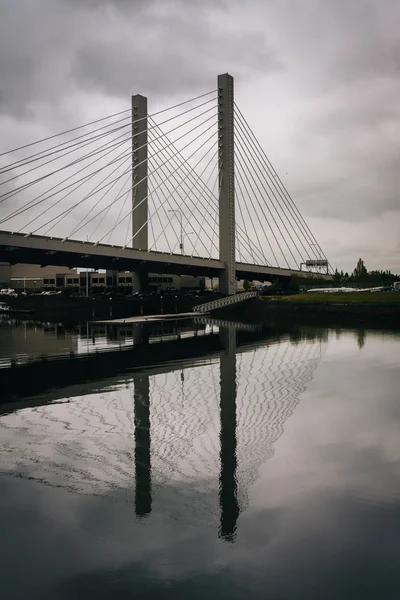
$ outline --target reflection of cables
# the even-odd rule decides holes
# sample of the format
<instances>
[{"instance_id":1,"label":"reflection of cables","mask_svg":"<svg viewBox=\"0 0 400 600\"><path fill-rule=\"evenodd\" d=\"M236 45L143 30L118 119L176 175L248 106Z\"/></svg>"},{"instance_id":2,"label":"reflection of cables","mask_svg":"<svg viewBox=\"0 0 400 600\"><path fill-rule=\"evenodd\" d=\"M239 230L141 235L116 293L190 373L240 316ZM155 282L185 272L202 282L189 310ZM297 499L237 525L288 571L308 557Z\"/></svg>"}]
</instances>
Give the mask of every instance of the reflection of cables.
<instances>
[{"instance_id":1,"label":"reflection of cables","mask_svg":"<svg viewBox=\"0 0 400 600\"><path fill-rule=\"evenodd\" d=\"M134 484L134 449L132 443L134 432L134 378L121 378L119 383L100 392L77 397L63 402L62 411L58 403L20 410L0 418L2 471L20 477L29 477L43 484L67 489L74 493L108 496L128 502L133 502L132 488ZM201 364L148 376L151 426L151 488L154 506L166 511L174 518L215 526L218 520L218 495L220 411L219 361L208 359ZM241 510L247 505L249 487L258 477L260 465L273 455L274 445L282 434L285 423L296 407L318 364L325 339L304 341L309 332L303 332L303 342L295 344L285 339L269 339L238 349L237 366L236 430L237 448L237 489ZM186 391L182 402L182 385Z\"/></svg>"}]
</instances>

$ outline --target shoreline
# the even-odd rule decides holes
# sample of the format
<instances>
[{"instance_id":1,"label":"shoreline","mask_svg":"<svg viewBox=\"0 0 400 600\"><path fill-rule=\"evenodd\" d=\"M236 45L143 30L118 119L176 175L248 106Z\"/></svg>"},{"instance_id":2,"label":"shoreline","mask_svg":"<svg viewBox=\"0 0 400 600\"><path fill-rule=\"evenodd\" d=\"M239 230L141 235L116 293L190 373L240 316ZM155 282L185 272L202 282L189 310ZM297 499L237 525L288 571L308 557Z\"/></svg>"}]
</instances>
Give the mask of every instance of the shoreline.
<instances>
[{"instance_id":1,"label":"shoreline","mask_svg":"<svg viewBox=\"0 0 400 600\"><path fill-rule=\"evenodd\" d=\"M287 319L291 321L305 321L317 324L322 323L327 326L337 323L349 326L373 325L372 320L382 325L400 326L400 294L394 293L360 293L349 298L349 294L301 294L289 296L271 297L266 296L257 298L236 308L235 315L251 322L264 322L274 319Z\"/></svg>"}]
</instances>

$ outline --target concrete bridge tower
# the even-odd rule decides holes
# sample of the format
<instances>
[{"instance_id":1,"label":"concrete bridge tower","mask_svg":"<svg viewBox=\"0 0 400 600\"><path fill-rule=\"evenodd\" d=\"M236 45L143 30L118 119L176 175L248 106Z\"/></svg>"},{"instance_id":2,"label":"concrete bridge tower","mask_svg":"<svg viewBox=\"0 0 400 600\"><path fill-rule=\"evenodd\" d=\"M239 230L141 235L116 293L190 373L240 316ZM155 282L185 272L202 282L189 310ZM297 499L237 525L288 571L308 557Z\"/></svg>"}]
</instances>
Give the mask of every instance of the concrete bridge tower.
<instances>
[{"instance_id":1,"label":"concrete bridge tower","mask_svg":"<svg viewBox=\"0 0 400 600\"><path fill-rule=\"evenodd\" d=\"M220 260L225 263L225 269L220 278L219 285L220 292L227 295L234 294L236 290L235 237L235 196L234 173L234 84L233 77L228 74L218 75L218 152L219 184L219 248Z\"/></svg>"},{"instance_id":2,"label":"concrete bridge tower","mask_svg":"<svg viewBox=\"0 0 400 600\"><path fill-rule=\"evenodd\" d=\"M132 247L136 249L149 250L148 237L148 125L147 98L141 95L134 95L132 98L132 237L133 235ZM138 272L134 274L133 283L133 291L140 291L146 286L147 280L147 272Z\"/></svg>"}]
</instances>

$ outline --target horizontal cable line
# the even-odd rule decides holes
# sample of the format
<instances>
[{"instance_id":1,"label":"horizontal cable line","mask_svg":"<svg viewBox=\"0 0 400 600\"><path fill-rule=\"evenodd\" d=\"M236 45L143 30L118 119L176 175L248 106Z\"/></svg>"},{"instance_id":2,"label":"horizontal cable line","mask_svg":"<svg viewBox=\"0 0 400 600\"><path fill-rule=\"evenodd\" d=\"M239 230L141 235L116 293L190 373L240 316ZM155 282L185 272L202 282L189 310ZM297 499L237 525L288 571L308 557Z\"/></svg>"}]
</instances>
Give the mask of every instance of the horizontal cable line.
<instances>
[{"instance_id":1,"label":"horizontal cable line","mask_svg":"<svg viewBox=\"0 0 400 600\"><path fill-rule=\"evenodd\" d=\"M204 142L191 154L189 158L193 156L206 144L211 140L214 135L214 133ZM188 143L183 149L184 149L201 137L205 132L200 133L195 139ZM138 204L133 207L132 212L138 208L147 198L147 196L141 200ZM170 175L164 181L168 180L174 173L178 169L174 169ZM205 131L209 131L215 125L213 124ZM100 243L106 236L104 236L96 243ZM125 216L120 222L124 221L127 217ZM153 172L159 171L157 167ZM158 188L161 186L157 186L157 190ZM172 159L168 159L167 163L168 161Z\"/></svg>"},{"instance_id":2,"label":"horizontal cable line","mask_svg":"<svg viewBox=\"0 0 400 600\"><path fill-rule=\"evenodd\" d=\"M95 120L87 123L53 135L49 136L28 144L0 153L0 157L38 144L60 136L68 134L78 130L114 117L128 112L132 112L132 107ZM163 109L152 114L153 117L188 103L193 102L197 100L217 92L217 90L213 90L211 91L200 95L194 98L178 103L174 106Z\"/></svg>"},{"instance_id":3,"label":"horizontal cable line","mask_svg":"<svg viewBox=\"0 0 400 600\"><path fill-rule=\"evenodd\" d=\"M285 186L270 161L260 143L249 126L245 118L235 102L235 107L239 115L248 128L260 152L264 157L270 169L274 175L272 179L276 188L282 190L291 206L293 211L297 214L302 224L303 230L307 232L319 250L324 259L327 260L327 258L311 230ZM332 270L332 267L328 261L328 263Z\"/></svg>"},{"instance_id":4,"label":"horizontal cable line","mask_svg":"<svg viewBox=\"0 0 400 600\"><path fill-rule=\"evenodd\" d=\"M297 260L292 251L288 243L286 238L283 234L280 227L277 222L271 210L270 211L269 203L264 201L264 203L271 217L290 253L294 261L295 265L297 265ZM249 163L249 155L245 153L247 148L243 147L246 143L242 134L240 127L236 127L238 135L236 137L239 142L239 147L241 151L242 149ZM257 182L254 177L249 168L249 173L257 188L257 190L260 195L260 199L258 197L258 202L261 208L264 218L268 219L265 214L261 203L262 193L259 187ZM274 232L273 233L274 238L289 268L289 264L284 254L281 246L277 239L277 238ZM284 226L292 242L294 243L298 252L297 246L294 242L286 227L285 223L283 221L283 226ZM265 193L267 193L267 197L271 200L271 199L265 189L263 188ZM254 158L252 157L251 165L253 162ZM243 162L245 162L245 158L242 158ZM281 222L282 220L280 216ZM253 167L254 170L254 164Z\"/></svg>"},{"instance_id":5,"label":"horizontal cable line","mask_svg":"<svg viewBox=\"0 0 400 600\"><path fill-rule=\"evenodd\" d=\"M275 194L274 189L270 186L269 180L272 182L270 177L266 177L261 168L259 167L258 162L261 162L259 157L256 153L253 157L252 165L255 172L255 165L257 165L258 170L261 174L268 187L278 204L282 212L286 217L284 209ZM294 233L304 250L309 259L311 258L309 252L303 243L294 226L290 217L290 210L289 212L289 218L287 219ZM257 151L252 143L251 138L249 141L248 133L239 120L236 121L239 130L240 130L245 137L247 142L251 145L253 151ZM302 254L288 229L287 229L285 221L280 217L286 230L299 255L302 262L304 262L304 258ZM257 176L263 188L274 207L279 216L279 212L273 202L271 197L261 181L260 175ZM278 194L283 201L285 207L288 208L284 198L278 193ZM254 156L258 159L259 160L254 160Z\"/></svg>"}]
</instances>

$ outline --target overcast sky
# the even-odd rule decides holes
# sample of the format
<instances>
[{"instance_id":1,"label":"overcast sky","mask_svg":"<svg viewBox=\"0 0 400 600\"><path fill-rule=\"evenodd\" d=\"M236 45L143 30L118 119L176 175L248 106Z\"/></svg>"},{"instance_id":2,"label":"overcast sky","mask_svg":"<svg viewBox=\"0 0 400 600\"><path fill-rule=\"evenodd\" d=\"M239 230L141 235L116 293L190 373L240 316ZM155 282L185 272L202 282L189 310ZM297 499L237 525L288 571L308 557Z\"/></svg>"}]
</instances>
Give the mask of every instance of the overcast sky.
<instances>
[{"instance_id":1,"label":"overcast sky","mask_svg":"<svg viewBox=\"0 0 400 600\"><path fill-rule=\"evenodd\" d=\"M216 74L228 71L235 77L235 98L334 267L352 270L359 255L365 259L368 268L389 268L400 273L400 216L399 195L400 173L400 28L400 6L397 0L170 0L3 0L0 4L0 151L128 107L131 93L147 94L152 111L215 88Z\"/></svg>"}]
</instances>

